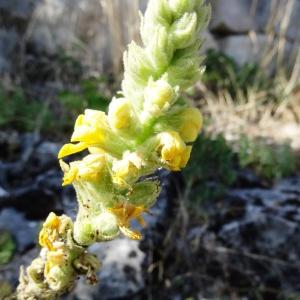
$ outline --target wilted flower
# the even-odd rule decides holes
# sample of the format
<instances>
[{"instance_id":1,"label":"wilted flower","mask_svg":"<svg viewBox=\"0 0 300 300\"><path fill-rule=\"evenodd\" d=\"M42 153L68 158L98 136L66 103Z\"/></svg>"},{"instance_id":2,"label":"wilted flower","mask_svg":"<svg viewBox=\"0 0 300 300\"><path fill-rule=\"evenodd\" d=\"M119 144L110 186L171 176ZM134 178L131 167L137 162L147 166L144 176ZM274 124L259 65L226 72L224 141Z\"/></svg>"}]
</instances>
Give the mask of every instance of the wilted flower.
<instances>
[{"instance_id":1,"label":"wilted flower","mask_svg":"<svg viewBox=\"0 0 300 300\"><path fill-rule=\"evenodd\" d=\"M124 235L131 239L135 240L139 240L143 237L139 231L135 231L131 229L130 228L130 222L134 219L135 219L143 226L145 226L145 222L141 214L147 211L144 207L136 207L128 203L124 203L118 205L113 208L109 209L116 217L118 221L120 230Z\"/></svg>"}]
</instances>

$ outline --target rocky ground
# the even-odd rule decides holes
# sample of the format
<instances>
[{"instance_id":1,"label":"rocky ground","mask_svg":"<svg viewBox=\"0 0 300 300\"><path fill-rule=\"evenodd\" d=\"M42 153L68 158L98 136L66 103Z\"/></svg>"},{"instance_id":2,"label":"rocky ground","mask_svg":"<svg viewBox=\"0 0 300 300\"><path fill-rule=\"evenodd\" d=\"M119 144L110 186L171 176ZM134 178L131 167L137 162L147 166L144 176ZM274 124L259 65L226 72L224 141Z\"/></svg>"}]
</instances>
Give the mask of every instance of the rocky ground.
<instances>
[{"instance_id":1,"label":"rocky ground","mask_svg":"<svg viewBox=\"0 0 300 300\"><path fill-rule=\"evenodd\" d=\"M282 180L270 188L263 187L258 179L245 173L241 174L237 185L227 190L226 195L217 200L203 203L201 209L194 206L191 211L184 198L184 185L180 174L171 174L162 172L156 175L161 177L164 188L156 206L152 210L151 215L147 216L148 227L144 232L144 238L142 242L133 241L122 238L111 242L93 245L90 250L97 254L102 262L99 285L91 287L80 281L74 291L64 298L69 300L110 299L217 299L300 299L300 175ZM16 250L10 262L0 266L0 283L9 281L13 286L17 284L19 265L28 264L38 251L35 245L40 224L50 211L75 215L76 207L72 187L61 188L61 173L58 167L56 155L61 145L43 140L40 136L32 134L18 134L14 132L0 132L0 230L11 233L16 243Z\"/></svg>"}]
</instances>

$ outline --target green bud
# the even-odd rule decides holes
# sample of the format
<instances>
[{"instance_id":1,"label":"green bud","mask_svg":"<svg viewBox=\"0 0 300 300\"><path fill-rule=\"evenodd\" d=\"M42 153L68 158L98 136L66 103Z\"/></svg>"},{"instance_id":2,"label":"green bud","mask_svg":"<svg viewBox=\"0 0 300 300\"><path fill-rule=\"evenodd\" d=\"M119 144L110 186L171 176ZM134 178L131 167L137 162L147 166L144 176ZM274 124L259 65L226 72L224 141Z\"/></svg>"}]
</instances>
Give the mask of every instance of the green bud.
<instances>
[{"instance_id":1,"label":"green bud","mask_svg":"<svg viewBox=\"0 0 300 300\"><path fill-rule=\"evenodd\" d=\"M144 96L145 101L144 104L144 111L142 117L143 120L146 121L152 117L158 117L163 112L168 110L177 97L177 89L174 89L165 79L161 79L156 81L149 81L147 88L145 89Z\"/></svg>"},{"instance_id":2,"label":"green bud","mask_svg":"<svg viewBox=\"0 0 300 300\"><path fill-rule=\"evenodd\" d=\"M74 224L74 238L77 243L84 246L88 246L96 242L105 241L110 240L116 237L119 233L119 229L118 222L114 214L107 211L105 211L91 217L83 216L79 216Z\"/></svg>"},{"instance_id":3,"label":"green bud","mask_svg":"<svg viewBox=\"0 0 300 300\"><path fill-rule=\"evenodd\" d=\"M190 46L194 43L197 38L196 30L197 26L197 14L194 12L190 13L186 13L180 18L173 23L170 33L174 44L175 48L181 49L186 48Z\"/></svg>"},{"instance_id":4,"label":"green bud","mask_svg":"<svg viewBox=\"0 0 300 300\"><path fill-rule=\"evenodd\" d=\"M174 48L170 35L165 27L161 26L162 27L156 27L146 49L148 56L150 60L151 64L156 71L160 73L169 65L173 56Z\"/></svg>"},{"instance_id":5,"label":"green bud","mask_svg":"<svg viewBox=\"0 0 300 300\"><path fill-rule=\"evenodd\" d=\"M37 284L42 284L44 280L44 272L45 262L39 257L35 259L34 259L31 264L27 269L28 276Z\"/></svg>"},{"instance_id":6,"label":"green bud","mask_svg":"<svg viewBox=\"0 0 300 300\"><path fill-rule=\"evenodd\" d=\"M173 86L178 85L181 89L185 89L192 85L198 80L199 80L202 74L204 69L203 68L199 68L199 63L200 65L201 58L197 57L192 57L188 58L180 58L173 63L168 69L167 73L168 75L169 81Z\"/></svg>"},{"instance_id":7,"label":"green bud","mask_svg":"<svg viewBox=\"0 0 300 300\"><path fill-rule=\"evenodd\" d=\"M175 18L179 18L181 16L186 12L190 12L194 10L195 4L196 4L196 0L169 0L169 5L172 12L175 17ZM204 1L201 1L201 5L202 3ZM197 1L198 3L199 1L199 0Z\"/></svg>"},{"instance_id":8,"label":"green bud","mask_svg":"<svg viewBox=\"0 0 300 300\"><path fill-rule=\"evenodd\" d=\"M97 216L93 217L91 221L96 238L96 242L111 240L118 236L119 232L119 226L118 221L114 214L111 213L107 211L101 213Z\"/></svg>"},{"instance_id":9,"label":"green bud","mask_svg":"<svg viewBox=\"0 0 300 300\"><path fill-rule=\"evenodd\" d=\"M74 234L73 232L74 239L78 244L84 246L88 246L95 242L95 236L94 229L92 225L90 220L88 218L78 217L75 223L74 224Z\"/></svg>"},{"instance_id":10,"label":"green bud","mask_svg":"<svg viewBox=\"0 0 300 300\"><path fill-rule=\"evenodd\" d=\"M47 282L50 288L54 291L61 291L65 290L65 291L69 290L74 283L75 272L71 265L55 265L50 269L48 274L47 275Z\"/></svg>"}]
</instances>

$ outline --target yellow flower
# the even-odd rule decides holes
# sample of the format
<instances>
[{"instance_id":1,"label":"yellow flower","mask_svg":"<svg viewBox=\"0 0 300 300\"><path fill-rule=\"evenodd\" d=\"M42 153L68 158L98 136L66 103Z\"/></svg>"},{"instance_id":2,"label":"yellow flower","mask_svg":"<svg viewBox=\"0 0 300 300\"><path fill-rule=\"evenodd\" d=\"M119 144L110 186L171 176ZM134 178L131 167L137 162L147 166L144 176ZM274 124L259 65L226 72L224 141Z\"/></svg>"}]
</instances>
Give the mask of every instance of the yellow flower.
<instances>
[{"instance_id":1,"label":"yellow flower","mask_svg":"<svg viewBox=\"0 0 300 300\"><path fill-rule=\"evenodd\" d=\"M109 107L108 116L109 125L110 124L112 128L118 129L122 129L130 127L131 119L131 110L129 101L123 98L120 98L116 99L116 98L110 103Z\"/></svg>"},{"instance_id":2,"label":"yellow flower","mask_svg":"<svg viewBox=\"0 0 300 300\"><path fill-rule=\"evenodd\" d=\"M196 108L191 107L183 110L182 112L181 119L182 117L182 122L179 128L179 133L183 140L188 143L189 142L194 142L196 139L202 127L203 121L201 111Z\"/></svg>"},{"instance_id":3,"label":"yellow flower","mask_svg":"<svg viewBox=\"0 0 300 300\"><path fill-rule=\"evenodd\" d=\"M84 115L79 115L76 121L73 134L71 138L71 142L79 142L76 144L67 144L63 146L59 152L58 157L59 158L72 154L79 152L89 147L101 147L108 138L109 128L107 117L104 112L100 111L87 109Z\"/></svg>"},{"instance_id":4,"label":"yellow flower","mask_svg":"<svg viewBox=\"0 0 300 300\"><path fill-rule=\"evenodd\" d=\"M71 162L69 166L62 161L60 161L61 166L64 172L63 182L63 186L70 184L75 180L95 181L99 179L101 176L105 167L106 163L105 155L101 153L96 154L90 154L85 157L80 161Z\"/></svg>"},{"instance_id":5,"label":"yellow flower","mask_svg":"<svg viewBox=\"0 0 300 300\"><path fill-rule=\"evenodd\" d=\"M166 131L168 132L163 132L158 135L159 140L159 144L156 150L159 152L162 162L167 165L170 170L177 171L185 167L189 159L192 147L185 144L177 132L173 131Z\"/></svg>"},{"instance_id":6,"label":"yellow flower","mask_svg":"<svg viewBox=\"0 0 300 300\"><path fill-rule=\"evenodd\" d=\"M129 152L125 152L122 160L118 160L114 161L112 168L113 174L113 178L114 182L122 186L126 185L127 181L131 179L135 179L139 176L139 172L142 167L143 162L141 157L135 152L131 153Z\"/></svg>"},{"instance_id":7,"label":"yellow flower","mask_svg":"<svg viewBox=\"0 0 300 300\"><path fill-rule=\"evenodd\" d=\"M126 236L131 239L135 240L139 240L143 237L139 231L135 231L131 229L130 228L130 224L131 220L135 219L139 222L141 226L145 226L145 222L141 214L147 211L144 207L136 207L128 203L124 203L108 210L115 215L118 221L120 231Z\"/></svg>"}]
</instances>

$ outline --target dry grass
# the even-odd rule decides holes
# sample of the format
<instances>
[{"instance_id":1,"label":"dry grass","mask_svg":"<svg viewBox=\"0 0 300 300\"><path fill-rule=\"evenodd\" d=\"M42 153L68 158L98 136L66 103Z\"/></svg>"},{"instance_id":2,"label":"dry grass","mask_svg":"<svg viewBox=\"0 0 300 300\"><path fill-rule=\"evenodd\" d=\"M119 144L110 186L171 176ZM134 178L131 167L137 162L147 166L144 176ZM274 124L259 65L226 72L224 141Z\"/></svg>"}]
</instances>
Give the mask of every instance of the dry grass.
<instances>
[{"instance_id":1,"label":"dry grass","mask_svg":"<svg viewBox=\"0 0 300 300\"><path fill-rule=\"evenodd\" d=\"M276 101L270 100L270 90L262 90L259 86L259 77L257 84L248 88L246 92L237 89L234 97L228 90L220 90L213 92L202 83L198 84L197 88L204 100L201 107L210 122L206 128L208 132L214 134L223 133L227 140L237 140L243 134L254 138L261 137L279 143L290 141L292 147L297 150L300 150L300 142L298 137L300 136L300 53L299 44L295 42L293 49L287 49L287 42L286 35L291 18L292 11L295 0L289 0L286 2L276 0L271 3L270 15L265 30L268 42L265 45L261 52L261 57L258 63L259 69L264 71L273 82L272 87L272 93L275 97ZM254 44L256 41L256 32L248 32ZM253 6L252 13L255 13L255 5L258 1L253 1Z\"/></svg>"}]
</instances>

